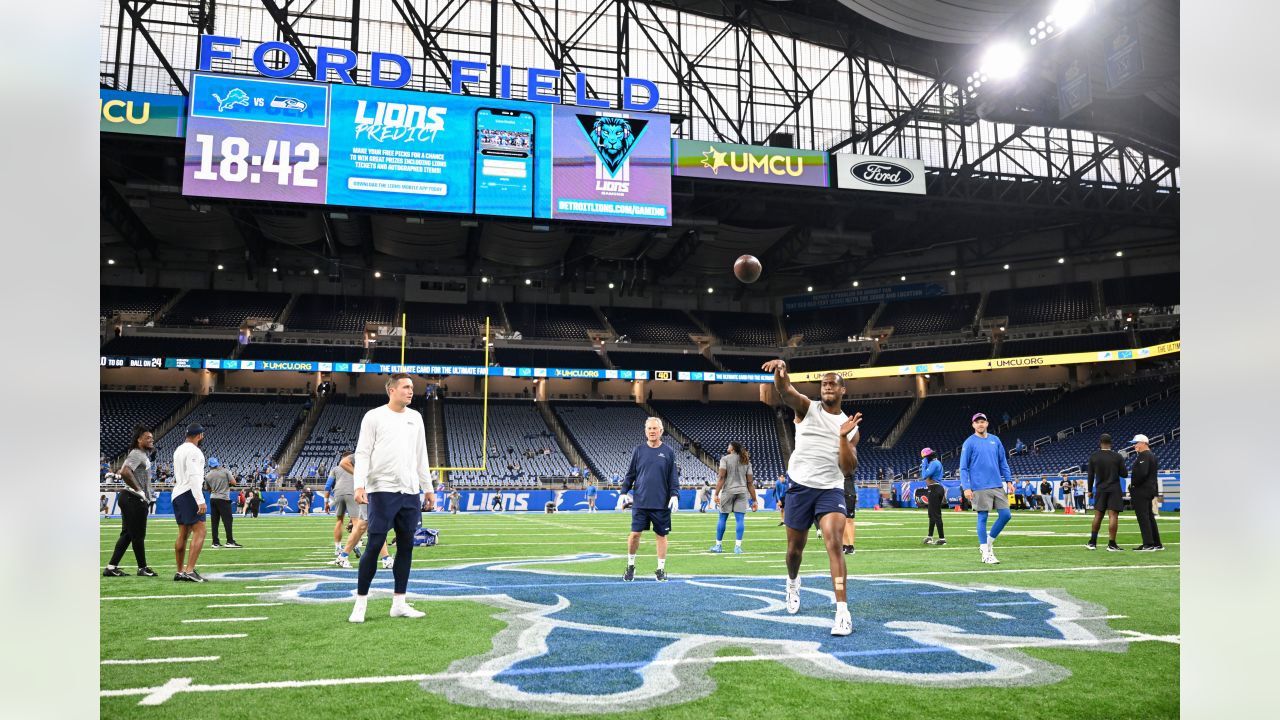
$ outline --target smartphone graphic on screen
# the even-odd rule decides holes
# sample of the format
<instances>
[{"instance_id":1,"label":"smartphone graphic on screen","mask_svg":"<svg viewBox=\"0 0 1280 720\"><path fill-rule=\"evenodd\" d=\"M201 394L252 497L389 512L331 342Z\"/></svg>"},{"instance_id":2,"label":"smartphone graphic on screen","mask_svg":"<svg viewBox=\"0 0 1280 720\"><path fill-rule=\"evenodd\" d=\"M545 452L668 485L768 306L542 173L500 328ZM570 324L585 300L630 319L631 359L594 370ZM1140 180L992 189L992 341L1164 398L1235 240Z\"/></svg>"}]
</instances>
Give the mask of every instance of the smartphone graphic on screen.
<instances>
[{"instance_id":1,"label":"smartphone graphic on screen","mask_svg":"<svg viewBox=\"0 0 1280 720\"><path fill-rule=\"evenodd\" d=\"M534 217L535 169L534 165L535 121L533 114L527 111L492 108L479 108L476 112L474 206L476 214L483 214L525 217Z\"/></svg>"}]
</instances>

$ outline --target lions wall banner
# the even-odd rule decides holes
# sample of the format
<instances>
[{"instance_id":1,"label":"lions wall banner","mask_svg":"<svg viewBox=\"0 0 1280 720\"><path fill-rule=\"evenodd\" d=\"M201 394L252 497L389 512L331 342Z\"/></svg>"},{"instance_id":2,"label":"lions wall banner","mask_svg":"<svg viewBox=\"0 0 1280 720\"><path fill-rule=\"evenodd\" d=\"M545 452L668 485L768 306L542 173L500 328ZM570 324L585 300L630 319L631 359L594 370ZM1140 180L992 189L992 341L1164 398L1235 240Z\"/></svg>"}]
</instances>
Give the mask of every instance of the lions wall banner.
<instances>
[{"instance_id":1,"label":"lions wall banner","mask_svg":"<svg viewBox=\"0 0 1280 720\"><path fill-rule=\"evenodd\" d=\"M923 161L917 160L864 155L842 154L834 154L836 173L836 187L845 189L918 194L926 194L925 169Z\"/></svg>"},{"instance_id":2,"label":"lions wall banner","mask_svg":"<svg viewBox=\"0 0 1280 720\"><path fill-rule=\"evenodd\" d=\"M678 176L731 181L744 181L814 187L825 187L829 186L828 155L820 151L689 140L673 140L673 175Z\"/></svg>"}]
</instances>

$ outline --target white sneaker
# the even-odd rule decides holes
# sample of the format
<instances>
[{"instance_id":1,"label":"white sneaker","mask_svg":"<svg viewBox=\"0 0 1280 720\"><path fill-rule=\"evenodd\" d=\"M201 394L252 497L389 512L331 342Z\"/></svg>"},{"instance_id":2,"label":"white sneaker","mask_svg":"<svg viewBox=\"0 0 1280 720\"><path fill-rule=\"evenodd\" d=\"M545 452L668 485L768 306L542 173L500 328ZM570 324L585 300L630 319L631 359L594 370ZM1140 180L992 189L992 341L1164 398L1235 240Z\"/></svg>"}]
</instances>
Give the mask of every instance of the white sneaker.
<instances>
[{"instance_id":1,"label":"white sneaker","mask_svg":"<svg viewBox=\"0 0 1280 720\"><path fill-rule=\"evenodd\" d=\"M420 618L425 617L425 612L417 610L406 603L399 605L393 604L390 613L390 617L397 617Z\"/></svg>"},{"instance_id":2,"label":"white sneaker","mask_svg":"<svg viewBox=\"0 0 1280 720\"><path fill-rule=\"evenodd\" d=\"M363 623L365 620L365 613L364 609L358 607L353 609L349 617L349 622L354 623Z\"/></svg>"},{"instance_id":3,"label":"white sneaker","mask_svg":"<svg viewBox=\"0 0 1280 720\"><path fill-rule=\"evenodd\" d=\"M999 562L995 555L993 551L987 550L982 557L982 562L986 564L999 564Z\"/></svg>"},{"instance_id":4,"label":"white sneaker","mask_svg":"<svg viewBox=\"0 0 1280 720\"><path fill-rule=\"evenodd\" d=\"M348 569L352 569L352 566L347 556L341 556L335 560L334 564L341 568Z\"/></svg>"},{"instance_id":5,"label":"white sneaker","mask_svg":"<svg viewBox=\"0 0 1280 720\"><path fill-rule=\"evenodd\" d=\"M393 569L394 565L394 556L388 555L381 559L383 569Z\"/></svg>"},{"instance_id":6,"label":"white sneaker","mask_svg":"<svg viewBox=\"0 0 1280 720\"><path fill-rule=\"evenodd\" d=\"M786 610L788 614L796 614L800 608L800 585L798 581L793 585L788 583L786 589Z\"/></svg>"},{"instance_id":7,"label":"white sneaker","mask_svg":"<svg viewBox=\"0 0 1280 720\"><path fill-rule=\"evenodd\" d=\"M843 612L837 612L831 632L832 636L846 636L851 634L853 630L851 615L848 611Z\"/></svg>"}]
</instances>

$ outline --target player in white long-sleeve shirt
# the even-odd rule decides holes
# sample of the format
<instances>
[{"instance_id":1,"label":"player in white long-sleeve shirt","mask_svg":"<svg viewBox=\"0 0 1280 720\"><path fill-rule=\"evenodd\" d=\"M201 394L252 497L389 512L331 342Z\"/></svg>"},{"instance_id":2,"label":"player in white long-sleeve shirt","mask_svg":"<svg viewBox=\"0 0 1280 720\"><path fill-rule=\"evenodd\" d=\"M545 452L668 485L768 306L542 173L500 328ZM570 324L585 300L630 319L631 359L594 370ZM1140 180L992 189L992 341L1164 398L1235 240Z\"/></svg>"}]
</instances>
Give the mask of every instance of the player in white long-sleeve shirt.
<instances>
[{"instance_id":1,"label":"player in white long-sleeve shirt","mask_svg":"<svg viewBox=\"0 0 1280 720\"><path fill-rule=\"evenodd\" d=\"M390 613L391 617L421 617L426 615L406 603L407 585L411 568L414 534L421 521L421 512L434 506L435 498L425 437L425 427L420 413L408 408L414 393L412 378L406 374L394 374L387 382L388 404L368 411L363 418L354 458L354 480L356 503L368 504L368 537L366 550L359 565L356 601L349 621L364 622L369 590L377 569L377 555L386 543L388 531L394 528L396 535L396 551L393 569L394 582L393 601ZM425 503L419 499L422 492L426 493Z\"/></svg>"},{"instance_id":2,"label":"player in white long-sleeve shirt","mask_svg":"<svg viewBox=\"0 0 1280 720\"><path fill-rule=\"evenodd\" d=\"M204 578L194 569L206 535L205 517L206 507L203 492L205 457L199 446L204 437L204 428L196 423L187 428L185 442L174 451L173 466L175 481L171 496L174 514L179 529L175 544L177 570L174 581L205 582ZM191 541L190 552L183 562L189 536Z\"/></svg>"}]
</instances>

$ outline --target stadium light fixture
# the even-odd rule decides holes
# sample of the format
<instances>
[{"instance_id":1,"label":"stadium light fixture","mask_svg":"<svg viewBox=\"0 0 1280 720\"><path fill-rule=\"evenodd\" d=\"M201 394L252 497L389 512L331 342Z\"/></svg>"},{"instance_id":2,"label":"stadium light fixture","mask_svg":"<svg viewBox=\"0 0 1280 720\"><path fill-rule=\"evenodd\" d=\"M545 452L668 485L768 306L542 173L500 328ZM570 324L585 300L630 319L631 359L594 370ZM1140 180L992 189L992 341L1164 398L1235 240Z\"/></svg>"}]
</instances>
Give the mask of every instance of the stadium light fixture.
<instances>
[{"instance_id":1,"label":"stadium light fixture","mask_svg":"<svg viewBox=\"0 0 1280 720\"><path fill-rule=\"evenodd\" d=\"M980 72L994 79L999 80L1011 78L1019 73L1026 61L1025 55L1019 47L1008 41L1001 41L992 45L983 56Z\"/></svg>"},{"instance_id":2,"label":"stadium light fixture","mask_svg":"<svg viewBox=\"0 0 1280 720\"><path fill-rule=\"evenodd\" d=\"M1006 264L1003 265L1003 269L1005 270L1009 270L1010 269L1010 265L1006 263Z\"/></svg>"},{"instance_id":3,"label":"stadium light fixture","mask_svg":"<svg viewBox=\"0 0 1280 720\"><path fill-rule=\"evenodd\" d=\"M271 272L274 273L278 273L278 267L272 267Z\"/></svg>"},{"instance_id":4,"label":"stadium light fixture","mask_svg":"<svg viewBox=\"0 0 1280 720\"><path fill-rule=\"evenodd\" d=\"M107 259L107 264L109 265L113 265L115 264L115 260L110 258Z\"/></svg>"},{"instance_id":5,"label":"stadium light fixture","mask_svg":"<svg viewBox=\"0 0 1280 720\"><path fill-rule=\"evenodd\" d=\"M615 283L611 282L609 283L608 284L608 288L611 290L615 289Z\"/></svg>"},{"instance_id":6,"label":"stadium light fixture","mask_svg":"<svg viewBox=\"0 0 1280 720\"><path fill-rule=\"evenodd\" d=\"M1004 332L1005 330L1005 326L999 326L999 331Z\"/></svg>"},{"instance_id":7,"label":"stadium light fixture","mask_svg":"<svg viewBox=\"0 0 1280 720\"><path fill-rule=\"evenodd\" d=\"M950 272L950 276L956 276L957 272L956 270L951 270Z\"/></svg>"},{"instance_id":8,"label":"stadium light fixture","mask_svg":"<svg viewBox=\"0 0 1280 720\"><path fill-rule=\"evenodd\" d=\"M1115 254L1116 257L1123 257L1123 252L1122 250L1118 250Z\"/></svg>"},{"instance_id":9,"label":"stadium light fixture","mask_svg":"<svg viewBox=\"0 0 1280 720\"><path fill-rule=\"evenodd\" d=\"M1057 259L1058 264L1064 264L1065 262L1065 258L1061 257Z\"/></svg>"},{"instance_id":10,"label":"stadium light fixture","mask_svg":"<svg viewBox=\"0 0 1280 720\"><path fill-rule=\"evenodd\" d=\"M523 281L526 286L530 286L532 284L532 280L527 278Z\"/></svg>"},{"instance_id":11,"label":"stadium light fixture","mask_svg":"<svg viewBox=\"0 0 1280 720\"><path fill-rule=\"evenodd\" d=\"M381 278L382 276L381 272L379 271L375 271L374 273L374 277L377 278Z\"/></svg>"},{"instance_id":12,"label":"stadium light fixture","mask_svg":"<svg viewBox=\"0 0 1280 720\"><path fill-rule=\"evenodd\" d=\"M907 278L905 277L907 276L904 275L900 276L900 281L901 281L905 282Z\"/></svg>"},{"instance_id":13,"label":"stadium light fixture","mask_svg":"<svg viewBox=\"0 0 1280 720\"><path fill-rule=\"evenodd\" d=\"M856 281L856 280L852 282L852 286L856 288L857 287L859 286L859 281Z\"/></svg>"},{"instance_id":14,"label":"stadium light fixture","mask_svg":"<svg viewBox=\"0 0 1280 720\"><path fill-rule=\"evenodd\" d=\"M224 265L222 264L218 264L217 266L217 270L221 271L224 270Z\"/></svg>"},{"instance_id":15,"label":"stadium light fixture","mask_svg":"<svg viewBox=\"0 0 1280 720\"><path fill-rule=\"evenodd\" d=\"M809 292L813 292L814 289L813 286L807 286L807 291Z\"/></svg>"},{"instance_id":16,"label":"stadium light fixture","mask_svg":"<svg viewBox=\"0 0 1280 720\"><path fill-rule=\"evenodd\" d=\"M711 294L714 292L714 288L710 287L707 288L707 293L710 294Z\"/></svg>"},{"instance_id":17,"label":"stadium light fixture","mask_svg":"<svg viewBox=\"0 0 1280 720\"><path fill-rule=\"evenodd\" d=\"M1092 10L1094 4L1092 0L1059 0L1053 7L1052 13L1046 17L1045 22L1046 27L1055 27L1060 30L1064 31L1076 26L1087 17Z\"/></svg>"},{"instance_id":18,"label":"stadium light fixture","mask_svg":"<svg viewBox=\"0 0 1280 720\"><path fill-rule=\"evenodd\" d=\"M314 268L313 271L313 275L317 275L320 274L320 270L318 268Z\"/></svg>"}]
</instances>

